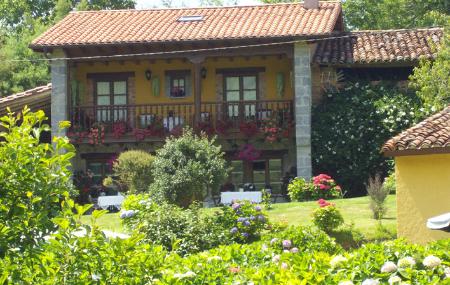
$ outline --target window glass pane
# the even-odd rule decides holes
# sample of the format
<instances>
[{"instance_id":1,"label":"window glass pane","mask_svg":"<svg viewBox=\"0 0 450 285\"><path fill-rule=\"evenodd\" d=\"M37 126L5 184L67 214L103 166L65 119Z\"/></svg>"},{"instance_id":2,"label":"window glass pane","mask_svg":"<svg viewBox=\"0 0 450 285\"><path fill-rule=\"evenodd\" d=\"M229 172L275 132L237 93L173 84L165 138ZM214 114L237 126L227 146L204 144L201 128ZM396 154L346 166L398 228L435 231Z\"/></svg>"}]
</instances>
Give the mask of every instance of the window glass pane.
<instances>
[{"instance_id":1,"label":"window glass pane","mask_svg":"<svg viewBox=\"0 0 450 285\"><path fill-rule=\"evenodd\" d=\"M114 84L114 94L126 94L126 81L115 81Z\"/></svg>"},{"instance_id":2,"label":"window glass pane","mask_svg":"<svg viewBox=\"0 0 450 285\"><path fill-rule=\"evenodd\" d=\"M105 95L110 94L110 87L109 82L97 82L97 95Z\"/></svg>"},{"instance_id":3,"label":"window glass pane","mask_svg":"<svg viewBox=\"0 0 450 285\"><path fill-rule=\"evenodd\" d=\"M90 162L92 163L88 163L87 168L92 171L93 174L96 175L102 175L102 163L100 162Z\"/></svg>"},{"instance_id":4,"label":"window glass pane","mask_svg":"<svg viewBox=\"0 0 450 285\"><path fill-rule=\"evenodd\" d=\"M239 101L239 91L227 91L226 96L226 100L229 101Z\"/></svg>"},{"instance_id":5,"label":"window glass pane","mask_svg":"<svg viewBox=\"0 0 450 285\"><path fill-rule=\"evenodd\" d=\"M108 96L97 96L97 105L110 105L110 97Z\"/></svg>"},{"instance_id":6,"label":"window glass pane","mask_svg":"<svg viewBox=\"0 0 450 285\"><path fill-rule=\"evenodd\" d=\"M126 105L127 97L124 95L115 95L114 98L114 105Z\"/></svg>"},{"instance_id":7,"label":"window glass pane","mask_svg":"<svg viewBox=\"0 0 450 285\"><path fill-rule=\"evenodd\" d=\"M238 188L243 182L244 173L243 172L243 161L231 161L231 165L232 169L231 174L231 183L234 184L235 188L235 190L238 190Z\"/></svg>"},{"instance_id":8,"label":"window glass pane","mask_svg":"<svg viewBox=\"0 0 450 285\"><path fill-rule=\"evenodd\" d=\"M244 76L243 79L243 89L256 89L256 76Z\"/></svg>"},{"instance_id":9,"label":"window glass pane","mask_svg":"<svg viewBox=\"0 0 450 285\"><path fill-rule=\"evenodd\" d=\"M239 77L226 77L226 90L239 90Z\"/></svg>"},{"instance_id":10,"label":"window glass pane","mask_svg":"<svg viewBox=\"0 0 450 285\"><path fill-rule=\"evenodd\" d=\"M275 187L275 185L281 189L282 169L282 160L280 159L272 159L270 160L269 161L270 183L272 187Z\"/></svg>"},{"instance_id":11,"label":"window glass pane","mask_svg":"<svg viewBox=\"0 0 450 285\"><path fill-rule=\"evenodd\" d=\"M255 116L256 110L256 108L255 104L246 104L245 106L244 104L245 116L248 117Z\"/></svg>"},{"instance_id":12,"label":"window glass pane","mask_svg":"<svg viewBox=\"0 0 450 285\"><path fill-rule=\"evenodd\" d=\"M243 97L243 99L247 101L252 100L256 100L256 90L252 90L248 91L249 90L243 92L244 99Z\"/></svg>"}]
</instances>

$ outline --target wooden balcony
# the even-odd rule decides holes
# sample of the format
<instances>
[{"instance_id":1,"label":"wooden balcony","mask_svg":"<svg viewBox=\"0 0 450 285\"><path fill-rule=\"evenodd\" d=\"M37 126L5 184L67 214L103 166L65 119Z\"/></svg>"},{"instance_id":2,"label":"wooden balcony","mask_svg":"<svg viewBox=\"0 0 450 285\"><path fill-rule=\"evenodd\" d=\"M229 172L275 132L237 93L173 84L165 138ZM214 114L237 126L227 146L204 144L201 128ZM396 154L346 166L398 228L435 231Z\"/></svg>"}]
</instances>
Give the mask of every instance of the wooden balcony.
<instances>
[{"instance_id":1,"label":"wooden balcony","mask_svg":"<svg viewBox=\"0 0 450 285\"><path fill-rule=\"evenodd\" d=\"M141 105L87 106L76 106L71 109L70 118L72 126L68 133L74 143L130 142L143 140L158 141L171 134L178 135L184 126L192 126L195 130L227 137L241 136L244 130L249 128L259 130L269 127L286 128L291 124L293 117L292 100L260 100L258 101L211 102L202 102L197 117L194 103L147 104Z\"/></svg>"}]
</instances>

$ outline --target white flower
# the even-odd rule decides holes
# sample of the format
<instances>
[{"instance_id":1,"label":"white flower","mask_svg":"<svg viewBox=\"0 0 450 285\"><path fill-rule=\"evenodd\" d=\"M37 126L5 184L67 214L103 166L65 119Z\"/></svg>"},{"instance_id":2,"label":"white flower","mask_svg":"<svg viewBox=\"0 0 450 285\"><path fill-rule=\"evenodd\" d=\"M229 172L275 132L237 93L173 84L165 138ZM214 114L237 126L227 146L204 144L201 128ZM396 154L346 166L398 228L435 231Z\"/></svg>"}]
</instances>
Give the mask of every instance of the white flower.
<instances>
[{"instance_id":1,"label":"white flower","mask_svg":"<svg viewBox=\"0 0 450 285\"><path fill-rule=\"evenodd\" d=\"M217 256L212 256L208 258L208 261L221 261L222 259L222 257L215 255Z\"/></svg>"},{"instance_id":2,"label":"white flower","mask_svg":"<svg viewBox=\"0 0 450 285\"><path fill-rule=\"evenodd\" d=\"M400 283L402 280L399 276L395 275L395 276L390 277L388 281L390 285L393 285L400 284Z\"/></svg>"},{"instance_id":3,"label":"white flower","mask_svg":"<svg viewBox=\"0 0 450 285\"><path fill-rule=\"evenodd\" d=\"M288 269L288 267L287 263L283 262L281 265L281 268L284 269Z\"/></svg>"},{"instance_id":4,"label":"white flower","mask_svg":"<svg viewBox=\"0 0 450 285\"><path fill-rule=\"evenodd\" d=\"M449 279L450 279L450 267L444 267L444 273L446 277L444 278Z\"/></svg>"},{"instance_id":5,"label":"white flower","mask_svg":"<svg viewBox=\"0 0 450 285\"><path fill-rule=\"evenodd\" d=\"M432 255L428 256L423 260L423 265L428 268L434 268L440 265L441 264L441 260L437 257Z\"/></svg>"},{"instance_id":6,"label":"white flower","mask_svg":"<svg viewBox=\"0 0 450 285\"><path fill-rule=\"evenodd\" d=\"M95 274L92 274L91 277L93 281L99 281L100 280L100 276Z\"/></svg>"},{"instance_id":7,"label":"white flower","mask_svg":"<svg viewBox=\"0 0 450 285\"><path fill-rule=\"evenodd\" d=\"M365 279L362 283L361 285L378 285L381 283L378 280L374 279Z\"/></svg>"},{"instance_id":8,"label":"white flower","mask_svg":"<svg viewBox=\"0 0 450 285\"><path fill-rule=\"evenodd\" d=\"M183 274L179 273L174 274L173 277L178 279L189 278L196 276L196 274L195 273L191 271L187 271L187 272Z\"/></svg>"},{"instance_id":9,"label":"white flower","mask_svg":"<svg viewBox=\"0 0 450 285\"><path fill-rule=\"evenodd\" d=\"M196 274L194 272L190 271L187 272L183 275L188 278L196 276Z\"/></svg>"},{"instance_id":10,"label":"white flower","mask_svg":"<svg viewBox=\"0 0 450 285\"><path fill-rule=\"evenodd\" d=\"M402 258L398 260L397 266L400 268L414 267L416 263L416 262L413 257L408 256L403 258Z\"/></svg>"},{"instance_id":11,"label":"white flower","mask_svg":"<svg viewBox=\"0 0 450 285\"><path fill-rule=\"evenodd\" d=\"M272 257L272 262L276 263L280 261L280 255L276 255Z\"/></svg>"},{"instance_id":12,"label":"white flower","mask_svg":"<svg viewBox=\"0 0 450 285\"><path fill-rule=\"evenodd\" d=\"M395 272L397 270L397 266L396 265L394 262L389 261L385 263L384 263L382 267L381 268L381 272L384 273L388 273Z\"/></svg>"},{"instance_id":13,"label":"white flower","mask_svg":"<svg viewBox=\"0 0 450 285\"><path fill-rule=\"evenodd\" d=\"M261 248L262 251L267 251L268 250L268 246L265 244L263 244Z\"/></svg>"},{"instance_id":14,"label":"white flower","mask_svg":"<svg viewBox=\"0 0 450 285\"><path fill-rule=\"evenodd\" d=\"M342 281L337 285L353 285L355 284L351 281Z\"/></svg>"},{"instance_id":15,"label":"white flower","mask_svg":"<svg viewBox=\"0 0 450 285\"><path fill-rule=\"evenodd\" d=\"M340 264L347 261L347 258L343 257L345 256L339 255L337 256L335 256L330 262L331 267L334 268L338 267Z\"/></svg>"}]
</instances>

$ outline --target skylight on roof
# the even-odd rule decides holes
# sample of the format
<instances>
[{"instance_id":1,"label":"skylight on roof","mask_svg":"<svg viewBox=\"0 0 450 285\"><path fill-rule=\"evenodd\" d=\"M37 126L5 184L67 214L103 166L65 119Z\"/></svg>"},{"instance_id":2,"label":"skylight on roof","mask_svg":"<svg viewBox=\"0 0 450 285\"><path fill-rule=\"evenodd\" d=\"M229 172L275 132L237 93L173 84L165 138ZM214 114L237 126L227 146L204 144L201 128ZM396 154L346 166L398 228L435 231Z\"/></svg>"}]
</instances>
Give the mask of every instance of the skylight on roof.
<instances>
[{"instance_id":1,"label":"skylight on roof","mask_svg":"<svg viewBox=\"0 0 450 285\"><path fill-rule=\"evenodd\" d=\"M179 22L186 22L201 21L203 20L203 16L201 15L191 15L187 16L182 16L179 18L178 19Z\"/></svg>"}]
</instances>

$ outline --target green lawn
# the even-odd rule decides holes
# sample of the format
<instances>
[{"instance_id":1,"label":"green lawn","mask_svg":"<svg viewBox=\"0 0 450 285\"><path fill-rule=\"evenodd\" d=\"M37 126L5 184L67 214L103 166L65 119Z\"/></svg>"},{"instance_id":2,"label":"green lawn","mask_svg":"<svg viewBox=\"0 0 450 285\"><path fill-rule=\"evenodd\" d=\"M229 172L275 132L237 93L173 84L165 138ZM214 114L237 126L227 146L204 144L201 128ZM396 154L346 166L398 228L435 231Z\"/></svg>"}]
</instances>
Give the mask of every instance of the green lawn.
<instances>
[{"instance_id":1,"label":"green lawn","mask_svg":"<svg viewBox=\"0 0 450 285\"><path fill-rule=\"evenodd\" d=\"M359 198L351 198L347 199L333 200L343 215L344 219L347 224L354 223L355 228L361 231L367 239L373 239L379 236L380 234L377 228L379 222L373 219L369 207L369 197L361 197ZM270 220L274 221L285 222L291 225L311 225L311 212L318 207L317 203L315 202L303 202L281 203L273 204L273 209L268 212ZM396 230L396 199L395 195L390 195L387 200L388 211L385 218L381 222L385 229L391 234L395 234ZM113 213L104 215L97 220L97 224L103 229L119 232L125 232L125 229L122 227L118 213ZM84 216L81 220L85 223L91 223L91 216Z\"/></svg>"}]
</instances>

